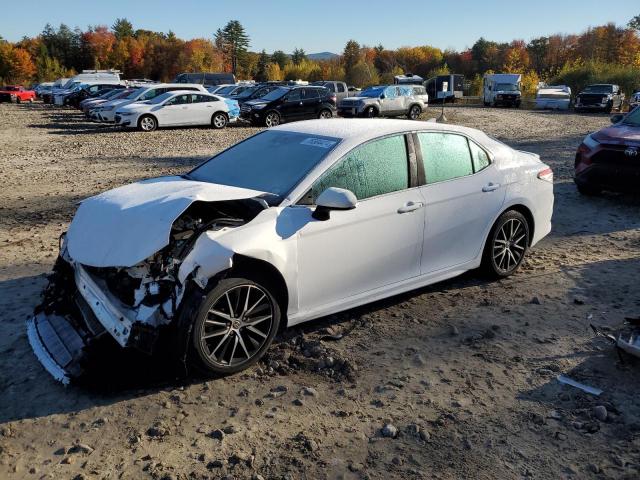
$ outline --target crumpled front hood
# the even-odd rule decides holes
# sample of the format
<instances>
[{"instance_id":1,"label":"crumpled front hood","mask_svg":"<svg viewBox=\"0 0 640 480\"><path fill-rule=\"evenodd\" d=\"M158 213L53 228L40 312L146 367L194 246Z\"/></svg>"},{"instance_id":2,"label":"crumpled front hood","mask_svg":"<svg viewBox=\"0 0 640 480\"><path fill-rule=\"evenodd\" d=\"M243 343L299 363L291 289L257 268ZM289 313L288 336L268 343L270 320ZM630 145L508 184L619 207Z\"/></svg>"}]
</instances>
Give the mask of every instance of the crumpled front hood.
<instances>
[{"instance_id":1,"label":"crumpled front hood","mask_svg":"<svg viewBox=\"0 0 640 480\"><path fill-rule=\"evenodd\" d=\"M79 207L67 233L67 246L70 257L81 264L97 267L130 267L141 262L168 244L173 222L195 201L211 202L252 198L266 193L258 191L229 186L189 180L176 176L170 176L146 180L123 186L84 200Z\"/></svg>"}]
</instances>

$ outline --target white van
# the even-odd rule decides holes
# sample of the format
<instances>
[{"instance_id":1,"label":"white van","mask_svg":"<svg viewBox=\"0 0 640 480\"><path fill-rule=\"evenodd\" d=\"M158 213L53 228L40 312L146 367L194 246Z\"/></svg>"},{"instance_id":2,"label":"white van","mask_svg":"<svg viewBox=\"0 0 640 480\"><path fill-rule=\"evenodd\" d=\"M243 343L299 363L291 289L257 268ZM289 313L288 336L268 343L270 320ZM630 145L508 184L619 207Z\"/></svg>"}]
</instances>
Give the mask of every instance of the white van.
<instances>
[{"instance_id":1,"label":"white van","mask_svg":"<svg viewBox=\"0 0 640 480\"><path fill-rule=\"evenodd\" d=\"M72 77L59 89L55 88L53 90L53 103L57 105L64 105L64 98L71 93L81 85L104 84L118 84L122 83L120 79L120 71L116 70L83 70L83 72Z\"/></svg>"},{"instance_id":2,"label":"white van","mask_svg":"<svg viewBox=\"0 0 640 480\"><path fill-rule=\"evenodd\" d=\"M496 106L501 105L519 108L521 103L521 74L484 74L483 85L483 102L485 106Z\"/></svg>"}]
</instances>

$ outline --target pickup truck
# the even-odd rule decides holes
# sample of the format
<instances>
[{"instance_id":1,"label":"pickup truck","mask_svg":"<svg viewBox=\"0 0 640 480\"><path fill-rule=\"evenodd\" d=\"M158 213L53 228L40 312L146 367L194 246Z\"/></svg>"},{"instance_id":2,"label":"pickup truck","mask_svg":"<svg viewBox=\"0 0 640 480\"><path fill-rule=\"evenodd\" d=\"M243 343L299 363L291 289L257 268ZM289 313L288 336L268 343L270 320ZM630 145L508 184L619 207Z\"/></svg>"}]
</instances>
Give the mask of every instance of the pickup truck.
<instances>
[{"instance_id":1,"label":"pickup truck","mask_svg":"<svg viewBox=\"0 0 640 480\"><path fill-rule=\"evenodd\" d=\"M0 102L22 103L23 102L33 102L36 97L35 91L26 89L22 86L7 86L0 88Z\"/></svg>"},{"instance_id":2,"label":"pickup truck","mask_svg":"<svg viewBox=\"0 0 640 480\"><path fill-rule=\"evenodd\" d=\"M353 95L353 91L350 91L346 83L341 81L316 81L309 84L315 86L321 86L327 88L330 92L335 94L336 100L338 103L342 100Z\"/></svg>"},{"instance_id":3,"label":"pickup truck","mask_svg":"<svg viewBox=\"0 0 640 480\"><path fill-rule=\"evenodd\" d=\"M371 87L359 92L357 96L344 98L338 105L338 112L341 117L360 117L371 118L381 116L392 117L406 115L408 119L417 120L427 106L422 95L415 94L413 85L391 85L387 86L379 86Z\"/></svg>"},{"instance_id":4,"label":"pickup truck","mask_svg":"<svg viewBox=\"0 0 640 480\"><path fill-rule=\"evenodd\" d=\"M595 84L589 85L576 96L574 107L576 111L591 110L597 110L609 113L615 109L622 112L623 103L625 97L621 90L620 86L612 84Z\"/></svg>"}]
</instances>

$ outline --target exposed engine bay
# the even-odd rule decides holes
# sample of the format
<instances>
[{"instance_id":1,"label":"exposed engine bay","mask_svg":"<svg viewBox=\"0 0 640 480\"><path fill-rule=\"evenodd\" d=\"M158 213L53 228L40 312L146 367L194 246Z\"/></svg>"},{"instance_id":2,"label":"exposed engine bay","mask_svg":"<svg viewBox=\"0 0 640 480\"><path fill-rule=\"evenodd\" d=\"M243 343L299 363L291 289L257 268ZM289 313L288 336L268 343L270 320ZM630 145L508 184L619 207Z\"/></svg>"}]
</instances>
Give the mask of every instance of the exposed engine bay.
<instances>
[{"instance_id":1,"label":"exposed engine bay","mask_svg":"<svg viewBox=\"0 0 640 480\"><path fill-rule=\"evenodd\" d=\"M236 228L250 222L269 205L261 198L244 199L216 202L195 201L172 223L168 244L145 260L130 267L94 267L80 264L69 256L63 234L60 254L43 295L43 301L35 310L35 315L28 327L29 340L42 363L55 377L64 382L79 374L84 347L107 332L123 347L133 347L148 353L152 352L161 326L170 324L177 315L190 277L181 282L178 277L178 270L202 233Z\"/></svg>"}]
</instances>

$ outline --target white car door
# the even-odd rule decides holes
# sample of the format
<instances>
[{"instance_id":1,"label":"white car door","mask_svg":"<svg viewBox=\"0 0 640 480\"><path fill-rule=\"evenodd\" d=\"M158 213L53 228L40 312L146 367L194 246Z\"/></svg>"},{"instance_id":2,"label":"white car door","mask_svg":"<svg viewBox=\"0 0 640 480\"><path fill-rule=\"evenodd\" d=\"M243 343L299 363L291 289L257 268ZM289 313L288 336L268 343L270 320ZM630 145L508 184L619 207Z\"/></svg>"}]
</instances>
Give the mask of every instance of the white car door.
<instances>
[{"instance_id":1,"label":"white car door","mask_svg":"<svg viewBox=\"0 0 640 480\"><path fill-rule=\"evenodd\" d=\"M216 97L199 94L193 94L192 99L191 108L193 123L199 125L210 125L212 121L212 117L215 112L219 110Z\"/></svg>"},{"instance_id":2,"label":"white car door","mask_svg":"<svg viewBox=\"0 0 640 480\"><path fill-rule=\"evenodd\" d=\"M424 204L418 187L410 188L408 160L404 135L396 135L369 142L353 150L315 182L310 193L309 204L328 187L345 188L352 191L359 200L355 209L344 211L331 211L329 220L312 220L299 231L298 244L298 277L300 309L306 311L318 310L352 296L411 278L418 275L424 223Z\"/></svg>"},{"instance_id":3,"label":"white car door","mask_svg":"<svg viewBox=\"0 0 640 480\"><path fill-rule=\"evenodd\" d=\"M420 189L426 202L425 217L424 247L422 252L421 267L421 274L429 274L471 261L479 254L492 223L500 211L504 202L506 188L495 164L491 163L488 154L474 142L459 134L435 132L422 132L416 134L421 153L426 182Z\"/></svg>"},{"instance_id":4,"label":"white car door","mask_svg":"<svg viewBox=\"0 0 640 480\"><path fill-rule=\"evenodd\" d=\"M188 124L189 120L190 112L189 113L190 94L182 94L174 97L165 102L161 107L155 111L160 126L176 126Z\"/></svg>"}]
</instances>

